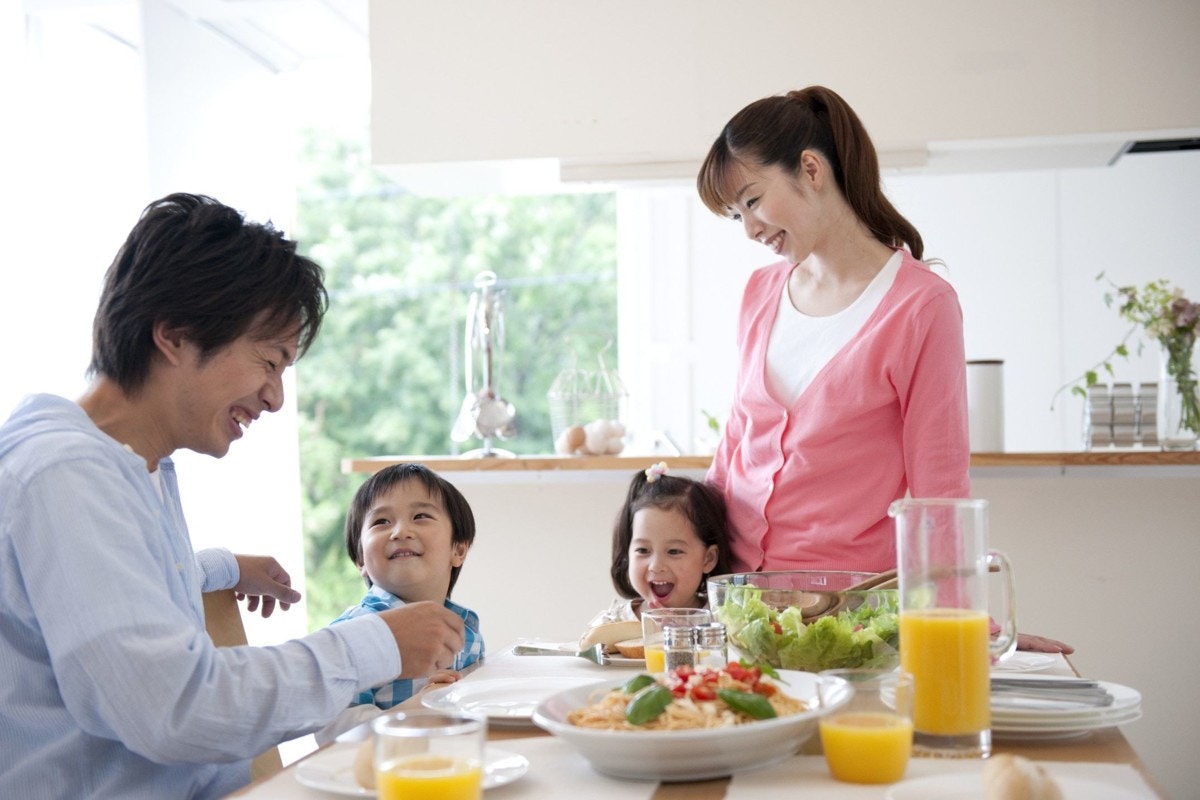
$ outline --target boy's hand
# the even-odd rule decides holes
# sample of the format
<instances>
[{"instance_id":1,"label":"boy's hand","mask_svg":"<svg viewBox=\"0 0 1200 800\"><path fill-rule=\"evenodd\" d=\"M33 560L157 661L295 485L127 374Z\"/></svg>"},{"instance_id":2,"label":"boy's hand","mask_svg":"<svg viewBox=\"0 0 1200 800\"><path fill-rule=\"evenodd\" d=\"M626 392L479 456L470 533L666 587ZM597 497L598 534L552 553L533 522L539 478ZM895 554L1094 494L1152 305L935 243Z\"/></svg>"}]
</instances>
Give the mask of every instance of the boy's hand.
<instances>
[{"instance_id":1,"label":"boy's hand","mask_svg":"<svg viewBox=\"0 0 1200 800\"><path fill-rule=\"evenodd\" d=\"M248 599L247 606L248 611L253 613L258 609L261 601L263 618L268 618L273 612L278 599L280 609L287 611L292 603L298 602L301 598L301 594L290 587L290 574L272 557L266 556L235 554L239 569L239 582L233 587L239 600Z\"/></svg>"},{"instance_id":2,"label":"boy's hand","mask_svg":"<svg viewBox=\"0 0 1200 800\"><path fill-rule=\"evenodd\" d=\"M388 624L401 654L401 671L398 678L426 677L440 670L450 670L465 641L464 624L462 618L439 603L420 601L398 608L380 612L378 616Z\"/></svg>"},{"instance_id":3,"label":"boy's hand","mask_svg":"<svg viewBox=\"0 0 1200 800\"><path fill-rule=\"evenodd\" d=\"M453 670L438 670L429 676L428 682L416 692L410 700L416 700L428 692L434 690L439 689L457 682L461 679L461 674ZM413 703L414 706L420 703Z\"/></svg>"}]
</instances>

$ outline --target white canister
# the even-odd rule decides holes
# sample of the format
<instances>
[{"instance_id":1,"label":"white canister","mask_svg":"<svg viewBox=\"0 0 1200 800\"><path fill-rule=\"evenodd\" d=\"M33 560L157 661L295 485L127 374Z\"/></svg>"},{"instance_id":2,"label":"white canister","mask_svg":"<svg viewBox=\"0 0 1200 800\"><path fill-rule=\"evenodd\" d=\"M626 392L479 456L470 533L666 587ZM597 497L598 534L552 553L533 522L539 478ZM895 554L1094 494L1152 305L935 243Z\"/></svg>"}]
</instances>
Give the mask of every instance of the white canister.
<instances>
[{"instance_id":1,"label":"white canister","mask_svg":"<svg viewBox=\"0 0 1200 800\"><path fill-rule=\"evenodd\" d=\"M1003 360L972 360L967 362L967 396L969 427L970 452L1004 452Z\"/></svg>"}]
</instances>

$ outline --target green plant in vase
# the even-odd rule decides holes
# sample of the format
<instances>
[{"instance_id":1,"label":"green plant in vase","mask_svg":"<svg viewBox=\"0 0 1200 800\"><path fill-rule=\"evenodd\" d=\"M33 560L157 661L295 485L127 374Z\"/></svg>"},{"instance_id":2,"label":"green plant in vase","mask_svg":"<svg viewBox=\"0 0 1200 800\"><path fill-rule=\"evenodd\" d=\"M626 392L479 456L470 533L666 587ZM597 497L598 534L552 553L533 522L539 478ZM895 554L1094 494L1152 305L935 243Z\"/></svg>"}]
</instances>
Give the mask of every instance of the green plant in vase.
<instances>
[{"instance_id":1,"label":"green plant in vase","mask_svg":"<svg viewBox=\"0 0 1200 800\"><path fill-rule=\"evenodd\" d=\"M1103 359L1077 379L1061 387L1054 397L1069 387L1073 393L1086 397L1088 388L1098 383L1100 368L1113 375L1112 361L1116 356L1128 357L1127 341L1140 328L1145 336L1158 342L1162 349L1164 362L1164 385L1160 389L1160 406L1163 402L1162 391L1172 388L1179 398L1178 421L1171 420L1172 429L1167 435L1187 433L1186 438L1195 439L1200 433L1200 401L1197 394L1197 378L1193 368L1193 356L1200 320L1200 304L1187 299L1181 288L1173 287L1165 280L1151 281L1140 289L1134 286L1118 286L1101 273L1096 280L1107 280L1113 290L1104 294L1105 304L1111 308L1116 304L1119 315L1133 324L1117 346Z\"/></svg>"}]
</instances>

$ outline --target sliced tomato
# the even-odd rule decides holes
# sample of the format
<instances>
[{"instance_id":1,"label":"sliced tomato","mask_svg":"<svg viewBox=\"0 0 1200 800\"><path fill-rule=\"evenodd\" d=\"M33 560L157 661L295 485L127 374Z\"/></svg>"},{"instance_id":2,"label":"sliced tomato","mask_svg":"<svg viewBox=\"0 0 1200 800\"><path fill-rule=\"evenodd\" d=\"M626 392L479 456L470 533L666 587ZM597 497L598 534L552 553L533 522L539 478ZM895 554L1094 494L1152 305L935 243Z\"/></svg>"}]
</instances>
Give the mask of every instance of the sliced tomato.
<instances>
[{"instance_id":1,"label":"sliced tomato","mask_svg":"<svg viewBox=\"0 0 1200 800\"><path fill-rule=\"evenodd\" d=\"M695 701L710 701L716 699L716 689L711 685L702 683L691 688L690 693L691 698Z\"/></svg>"}]
</instances>

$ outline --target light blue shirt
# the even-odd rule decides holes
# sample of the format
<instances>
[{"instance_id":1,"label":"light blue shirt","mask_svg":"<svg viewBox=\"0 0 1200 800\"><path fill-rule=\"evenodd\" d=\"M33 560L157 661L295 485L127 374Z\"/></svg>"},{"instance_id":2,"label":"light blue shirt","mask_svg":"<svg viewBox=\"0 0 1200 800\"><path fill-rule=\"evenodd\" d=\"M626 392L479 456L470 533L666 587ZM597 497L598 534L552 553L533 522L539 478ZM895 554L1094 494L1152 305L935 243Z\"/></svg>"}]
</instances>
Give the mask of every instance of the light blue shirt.
<instances>
[{"instance_id":1,"label":"light blue shirt","mask_svg":"<svg viewBox=\"0 0 1200 800\"><path fill-rule=\"evenodd\" d=\"M464 620L464 646L456 656L452 670L461 671L484 657L485 648L478 616L473 611L446 598L443 605ZM354 701L355 705L374 705L383 710L389 709L408 699L429 682L427 678L412 679L396 679L361 693ZM405 601L378 585L372 585L359 605L350 607L330 624L405 606Z\"/></svg>"},{"instance_id":2,"label":"light blue shirt","mask_svg":"<svg viewBox=\"0 0 1200 800\"><path fill-rule=\"evenodd\" d=\"M171 460L159 461L161 496L141 459L99 430L76 403L47 394L29 397L0 428L0 798L171 798L216 798L249 782L249 758L280 742L316 730L330 721L360 692L394 677L400 670L399 653L385 623L371 614L278 646L215 648L205 631L201 592L232 587L239 578L235 559L225 550L192 551Z\"/></svg>"}]
</instances>

